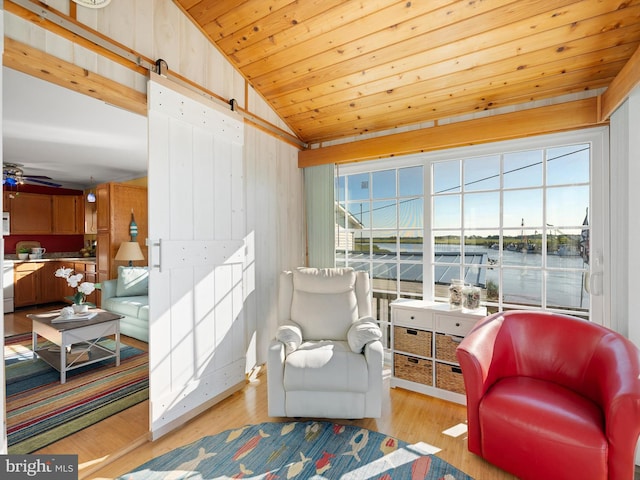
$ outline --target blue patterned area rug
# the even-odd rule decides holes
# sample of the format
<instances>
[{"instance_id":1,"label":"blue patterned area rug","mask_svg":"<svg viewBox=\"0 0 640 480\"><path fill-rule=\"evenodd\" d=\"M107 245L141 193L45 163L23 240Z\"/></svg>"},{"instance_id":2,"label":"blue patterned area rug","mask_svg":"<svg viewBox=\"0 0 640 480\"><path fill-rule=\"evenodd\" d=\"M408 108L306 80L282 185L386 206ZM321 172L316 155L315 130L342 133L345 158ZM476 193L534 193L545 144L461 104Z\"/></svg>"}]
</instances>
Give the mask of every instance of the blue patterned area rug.
<instances>
[{"instance_id":1,"label":"blue patterned area rug","mask_svg":"<svg viewBox=\"0 0 640 480\"><path fill-rule=\"evenodd\" d=\"M284 479L302 479L449 480L473 480L469 476L437 457L422 453L415 447L393 437L358 427L316 421L312 422L268 423L246 426L204 438L151 460L119 478L121 480L156 480L253 478L267 480Z\"/></svg>"}]
</instances>

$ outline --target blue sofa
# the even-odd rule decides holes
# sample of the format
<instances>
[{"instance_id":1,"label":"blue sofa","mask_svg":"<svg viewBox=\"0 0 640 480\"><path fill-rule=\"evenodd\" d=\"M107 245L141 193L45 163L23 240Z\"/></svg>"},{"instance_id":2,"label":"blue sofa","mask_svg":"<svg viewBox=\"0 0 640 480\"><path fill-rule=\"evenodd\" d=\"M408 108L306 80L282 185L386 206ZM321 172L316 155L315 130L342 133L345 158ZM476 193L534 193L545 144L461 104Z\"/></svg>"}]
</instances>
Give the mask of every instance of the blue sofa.
<instances>
[{"instance_id":1,"label":"blue sofa","mask_svg":"<svg viewBox=\"0 0 640 480\"><path fill-rule=\"evenodd\" d=\"M118 270L118 278L105 281L101 283L101 308L108 311L119 314L124 316L120 322L120 333L148 343L149 335L148 267L130 267L120 266Z\"/></svg>"}]
</instances>

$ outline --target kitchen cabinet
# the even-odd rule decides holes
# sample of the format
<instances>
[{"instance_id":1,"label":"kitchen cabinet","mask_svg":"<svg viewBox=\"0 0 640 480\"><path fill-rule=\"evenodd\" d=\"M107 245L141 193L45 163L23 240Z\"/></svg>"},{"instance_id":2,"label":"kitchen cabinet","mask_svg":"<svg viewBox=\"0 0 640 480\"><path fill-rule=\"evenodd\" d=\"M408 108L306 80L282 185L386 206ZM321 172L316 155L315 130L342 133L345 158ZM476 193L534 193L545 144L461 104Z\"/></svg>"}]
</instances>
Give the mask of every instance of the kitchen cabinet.
<instances>
[{"instance_id":1,"label":"kitchen cabinet","mask_svg":"<svg viewBox=\"0 0 640 480\"><path fill-rule=\"evenodd\" d=\"M38 304L38 292L40 288L40 274L39 270L43 263L29 262L27 263L16 263L14 267L14 306L19 307Z\"/></svg>"},{"instance_id":2,"label":"kitchen cabinet","mask_svg":"<svg viewBox=\"0 0 640 480\"><path fill-rule=\"evenodd\" d=\"M84 234L84 198L80 195L52 195L52 212L53 216L52 231L53 234Z\"/></svg>"},{"instance_id":3,"label":"kitchen cabinet","mask_svg":"<svg viewBox=\"0 0 640 480\"><path fill-rule=\"evenodd\" d=\"M38 235L61 234L67 235L84 234L84 200L82 195L53 195L29 193L21 193L12 197L6 193L3 197L5 211L10 211L11 235Z\"/></svg>"},{"instance_id":4,"label":"kitchen cabinet","mask_svg":"<svg viewBox=\"0 0 640 480\"><path fill-rule=\"evenodd\" d=\"M40 290L38 298L38 303L45 303L58 302L62 299L61 292L61 288L65 282L61 279L55 276L55 272L60 265L59 262L53 261L48 262L42 262L42 266L39 270L40 274Z\"/></svg>"},{"instance_id":5,"label":"kitchen cabinet","mask_svg":"<svg viewBox=\"0 0 640 480\"><path fill-rule=\"evenodd\" d=\"M392 359L393 365L391 381L391 387L399 387L462 404L466 404L466 399L462 374L455 355L457 345L478 321L486 316L486 308L483 307L472 311L451 309L449 304L416 300L399 299L391 303L392 325Z\"/></svg>"},{"instance_id":6,"label":"kitchen cabinet","mask_svg":"<svg viewBox=\"0 0 640 480\"><path fill-rule=\"evenodd\" d=\"M55 276L55 271L59 262L25 262L23 263L15 263L14 268L14 306L18 307L48 303L56 302L61 300L59 283L60 279Z\"/></svg>"},{"instance_id":7,"label":"kitchen cabinet","mask_svg":"<svg viewBox=\"0 0 640 480\"><path fill-rule=\"evenodd\" d=\"M10 226L12 235L21 234L51 234L53 230L52 225L53 218L52 213L52 196L39 194L25 193L21 193L13 198L9 198L9 211L11 215Z\"/></svg>"},{"instance_id":8,"label":"kitchen cabinet","mask_svg":"<svg viewBox=\"0 0 640 480\"><path fill-rule=\"evenodd\" d=\"M76 289L69 287L65 279L54 276L56 271L60 267L72 268L75 273L83 273L83 281L96 283L96 262L86 261L49 260L51 261L33 262L15 262L13 271L14 277L14 307L19 307L65 301L65 297L76 294ZM87 297L87 301L97 305L97 291Z\"/></svg>"}]
</instances>

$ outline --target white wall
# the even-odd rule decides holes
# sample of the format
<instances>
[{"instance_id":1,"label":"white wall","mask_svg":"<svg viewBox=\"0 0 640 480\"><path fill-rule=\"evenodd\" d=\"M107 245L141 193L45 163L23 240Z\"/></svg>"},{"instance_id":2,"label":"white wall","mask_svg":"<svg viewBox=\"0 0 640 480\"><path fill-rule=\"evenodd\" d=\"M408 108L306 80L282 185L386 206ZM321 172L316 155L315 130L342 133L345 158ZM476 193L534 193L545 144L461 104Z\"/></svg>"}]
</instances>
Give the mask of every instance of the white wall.
<instances>
[{"instance_id":1,"label":"white wall","mask_svg":"<svg viewBox=\"0 0 640 480\"><path fill-rule=\"evenodd\" d=\"M246 218L249 243L245 273L247 336L247 369L265 362L267 345L276 327L276 278L281 270L303 264L305 252L303 182L302 171L297 168L297 149L248 125L245 140L245 176ZM240 106L287 131L286 126L262 99L250 88L245 100L245 80L170 0L115 0L102 10L77 7L77 20L153 60L161 58L167 62L169 69L184 76L226 99L235 98ZM147 78L11 14L7 14L6 35L12 38L140 91L145 91ZM68 14L70 1L66 0L46 0L47 5Z\"/></svg>"},{"instance_id":2,"label":"white wall","mask_svg":"<svg viewBox=\"0 0 640 480\"><path fill-rule=\"evenodd\" d=\"M640 240L640 213L637 208L640 203L640 163L640 87L637 87L628 100L628 130L629 134L628 153L628 173L627 177L629 196L627 204L629 206L627 219L629 228L627 237L629 246L627 264L629 268L627 288L627 311L634 313L628 315L629 325L629 337L636 345L640 346L640 319L636 314L637 309L635 303L636 296L640 289L640 277L638 273L640 269L640 250L637 245ZM640 441L636 449L636 465L640 465Z\"/></svg>"},{"instance_id":3,"label":"white wall","mask_svg":"<svg viewBox=\"0 0 640 480\"><path fill-rule=\"evenodd\" d=\"M638 246L640 239L640 214L637 208L640 203L640 139L640 87L636 87L625 103L611 116L611 196L612 294L611 311L612 323L618 326L617 330L629 337L636 345L640 346L640 317L636 314L637 308L635 301L640 290L640 250ZM636 451L636 464L640 466L640 441Z\"/></svg>"},{"instance_id":4,"label":"white wall","mask_svg":"<svg viewBox=\"0 0 640 480\"><path fill-rule=\"evenodd\" d=\"M628 304L628 311L633 313L628 315L629 323L629 337L636 345L640 346L640 319L635 313L637 309L635 301L640 290L640 248L638 248L640 240L640 213L638 209L640 202L640 163L640 86L634 90L627 102L629 107L628 128L629 135L628 170L627 178L629 195L628 203L628 218L629 231L627 236L629 244L627 262L629 267L627 300Z\"/></svg>"},{"instance_id":5,"label":"white wall","mask_svg":"<svg viewBox=\"0 0 640 480\"><path fill-rule=\"evenodd\" d=\"M247 293L245 305L249 339L247 345L255 345L257 354L256 364L265 364L267 347L277 327L277 275L282 270L304 265L305 255L305 238L303 200L303 171L297 167L297 149L257 129L248 127L245 132L245 184L247 215L247 246L245 288ZM248 353L247 364L251 363Z\"/></svg>"},{"instance_id":6,"label":"white wall","mask_svg":"<svg viewBox=\"0 0 640 480\"><path fill-rule=\"evenodd\" d=\"M640 183L640 87L635 89L625 103L618 108L611 118L611 153L610 157L611 171L611 202L612 288L612 300L611 311L613 327L630 338L636 345L640 345L640 319L636 314L635 300L640 287L640 277L638 273L640 266L640 250L637 245L640 240L640 215L636 207L640 204L640 191L637 187Z\"/></svg>"}]
</instances>

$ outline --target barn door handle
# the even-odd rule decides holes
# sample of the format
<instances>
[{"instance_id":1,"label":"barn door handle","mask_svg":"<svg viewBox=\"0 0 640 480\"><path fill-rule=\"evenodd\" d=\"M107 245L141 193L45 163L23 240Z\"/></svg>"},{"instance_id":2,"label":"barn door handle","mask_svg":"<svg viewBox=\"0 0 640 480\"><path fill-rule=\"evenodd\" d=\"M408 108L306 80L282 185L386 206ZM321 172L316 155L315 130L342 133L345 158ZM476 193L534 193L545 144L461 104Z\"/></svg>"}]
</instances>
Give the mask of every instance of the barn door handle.
<instances>
[{"instance_id":1,"label":"barn door handle","mask_svg":"<svg viewBox=\"0 0 640 480\"><path fill-rule=\"evenodd\" d=\"M149 247L149 263L152 268L157 268L160 273L162 272L162 239L160 239L156 242L148 239L146 241L147 247ZM154 249L153 247L157 247L158 251L157 259L158 258L157 264L153 262L155 261Z\"/></svg>"}]
</instances>

